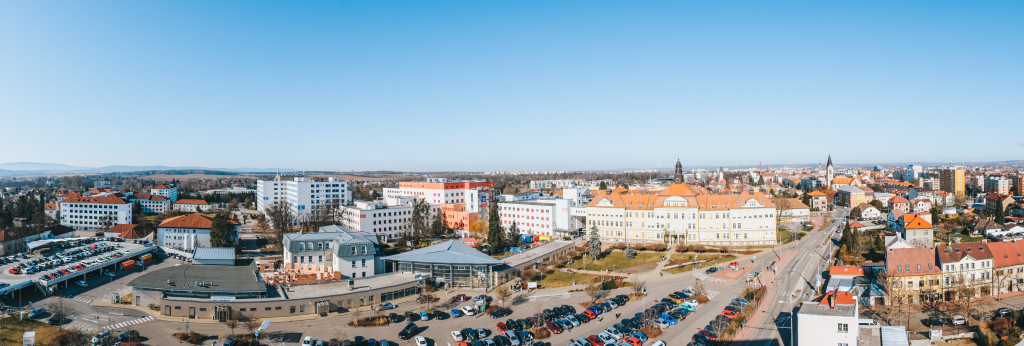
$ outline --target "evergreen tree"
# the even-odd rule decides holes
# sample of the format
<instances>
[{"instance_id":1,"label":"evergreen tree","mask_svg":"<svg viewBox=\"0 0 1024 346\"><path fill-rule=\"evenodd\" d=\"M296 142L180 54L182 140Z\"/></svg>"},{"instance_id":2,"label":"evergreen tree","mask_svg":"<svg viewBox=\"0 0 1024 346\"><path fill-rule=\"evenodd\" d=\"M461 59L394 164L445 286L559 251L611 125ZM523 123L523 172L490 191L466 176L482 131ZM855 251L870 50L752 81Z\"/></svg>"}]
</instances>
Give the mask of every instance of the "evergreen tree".
<instances>
[{"instance_id":1,"label":"evergreen tree","mask_svg":"<svg viewBox=\"0 0 1024 346\"><path fill-rule=\"evenodd\" d=\"M633 248L631 244L628 244L626 248L625 249L625 258L630 259L632 259L636 257L637 253L635 249Z\"/></svg>"},{"instance_id":2,"label":"evergreen tree","mask_svg":"<svg viewBox=\"0 0 1024 346\"><path fill-rule=\"evenodd\" d=\"M509 230L508 235L508 242L510 247L515 247L522 248L523 246L522 236L521 232L518 228L517 223L513 222L513 223Z\"/></svg>"},{"instance_id":3,"label":"evergreen tree","mask_svg":"<svg viewBox=\"0 0 1024 346\"><path fill-rule=\"evenodd\" d=\"M599 234L596 226L593 226L590 231L589 238L589 254L592 259L597 260L600 256L602 252L601 249L601 238Z\"/></svg>"},{"instance_id":4,"label":"evergreen tree","mask_svg":"<svg viewBox=\"0 0 1024 346\"><path fill-rule=\"evenodd\" d=\"M445 231L444 212L439 208L435 214L433 219L431 223L430 232L430 237L436 238L445 236Z\"/></svg>"},{"instance_id":5,"label":"evergreen tree","mask_svg":"<svg viewBox=\"0 0 1024 346\"><path fill-rule=\"evenodd\" d=\"M599 189L602 190L607 190L608 187L605 181L601 181L599 185Z\"/></svg>"},{"instance_id":6,"label":"evergreen tree","mask_svg":"<svg viewBox=\"0 0 1024 346\"><path fill-rule=\"evenodd\" d=\"M492 201L490 211L489 209L488 228L488 234L487 239L488 249L490 254L498 254L504 252L506 246L505 237L505 232L500 223L500 216L497 209L497 204Z\"/></svg>"},{"instance_id":7,"label":"evergreen tree","mask_svg":"<svg viewBox=\"0 0 1024 346\"><path fill-rule=\"evenodd\" d=\"M995 222L1000 224L1004 224L1005 222L1005 212L1002 203L1002 201L997 199L996 203Z\"/></svg>"},{"instance_id":8,"label":"evergreen tree","mask_svg":"<svg viewBox=\"0 0 1024 346\"><path fill-rule=\"evenodd\" d=\"M213 247L232 246L236 235L234 231L234 227L227 213L221 213L214 216L211 227L210 234L210 242Z\"/></svg>"}]
</instances>

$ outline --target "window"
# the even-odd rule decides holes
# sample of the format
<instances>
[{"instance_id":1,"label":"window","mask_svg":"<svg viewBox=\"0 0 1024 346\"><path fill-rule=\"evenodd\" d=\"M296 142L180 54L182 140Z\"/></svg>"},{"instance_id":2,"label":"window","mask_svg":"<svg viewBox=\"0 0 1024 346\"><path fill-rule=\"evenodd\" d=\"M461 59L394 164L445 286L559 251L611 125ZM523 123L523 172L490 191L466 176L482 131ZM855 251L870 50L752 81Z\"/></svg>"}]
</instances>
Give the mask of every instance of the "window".
<instances>
[{"instance_id":1,"label":"window","mask_svg":"<svg viewBox=\"0 0 1024 346\"><path fill-rule=\"evenodd\" d=\"M837 331L841 333L847 333L848 331L848 324L844 323L839 323L838 325L838 329Z\"/></svg>"}]
</instances>

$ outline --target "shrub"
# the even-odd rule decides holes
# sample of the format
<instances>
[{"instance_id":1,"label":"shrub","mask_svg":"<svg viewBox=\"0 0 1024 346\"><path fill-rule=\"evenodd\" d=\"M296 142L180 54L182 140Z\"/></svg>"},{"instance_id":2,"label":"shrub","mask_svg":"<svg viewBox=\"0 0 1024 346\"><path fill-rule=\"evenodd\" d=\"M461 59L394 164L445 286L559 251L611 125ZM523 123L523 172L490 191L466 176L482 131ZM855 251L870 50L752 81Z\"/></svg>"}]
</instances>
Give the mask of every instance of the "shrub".
<instances>
[{"instance_id":1,"label":"shrub","mask_svg":"<svg viewBox=\"0 0 1024 346\"><path fill-rule=\"evenodd\" d=\"M693 245L686 245L680 244L675 247L675 251L678 252L682 253L689 252L693 251Z\"/></svg>"},{"instance_id":2,"label":"shrub","mask_svg":"<svg viewBox=\"0 0 1024 346\"><path fill-rule=\"evenodd\" d=\"M523 271L521 275L523 279L527 280L528 281L532 281L536 279L540 276L540 272L534 269L526 269L528 270Z\"/></svg>"},{"instance_id":3,"label":"shrub","mask_svg":"<svg viewBox=\"0 0 1024 346\"><path fill-rule=\"evenodd\" d=\"M614 244L608 248L615 250L622 250L626 248L626 243L622 242Z\"/></svg>"},{"instance_id":4,"label":"shrub","mask_svg":"<svg viewBox=\"0 0 1024 346\"><path fill-rule=\"evenodd\" d=\"M702 304L706 304L706 303L711 300L707 297L701 294L696 294L690 298L693 299L697 301L698 303Z\"/></svg>"},{"instance_id":5,"label":"shrub","mask_svg":"<svg viewBox=\"0 0 1024 346\"><path fill-rule=\"evenodd\" d=\"M534 338L538 340L545 339L549 338L551 336L550 332L547 328L543 327L537 327L530 330L534 335Z\"/></svg>"},{"instance_id":6,"label":"shrub","mask_svg":"<svg viewBox=\"0 0 1024 346\"><path fill-rule=\"evenodd\" d=\"M388 325L389 321L387 317L383 316L369 316L349 321L348 325L361 327L368 326L381 326Z\"/></svg>"},{"instance_id":7,"label":"shrub","mask_svg":"<svg viewBox=\"0 0 1024 346\"><path fill-rule=\"evenodd\" d=\"M179 332L172 335L178 340L192 344L197 344L207 337L194 331L190 331L188 334Z\"/></svg>"},{"instance_id":8,"label":"shrub","mask_svg":"<svg viewBox=\"0 0 1024 346\"><path fill-rule=\"evenodd\" d=\"M655 338L661 335L664 332L659 328L657 328L653 326L647 326L639 330L650 338Z\"/></svg>"},{"instance_id":9,"label":"shrub","mask_svg":"<svg viewBox=\"0 0 1024 346\"><path fill-rule=\"evenodd\" d=\"M647 250L652 251L662 252L667 250L667 246L665 244L661 243L654 243L656 244L652 244L647 247Z\"/></svg>"},{"instance_id":10,"label":"shrub","mask_svg":"<svg viewBox=\"0 0 1024 346\"><path fill-rule=\"evenodd\" d=\"M606 280L601 283L601 290L608 290L615 289L619 287L615 280Z\"/></svg>"}]
</instances>

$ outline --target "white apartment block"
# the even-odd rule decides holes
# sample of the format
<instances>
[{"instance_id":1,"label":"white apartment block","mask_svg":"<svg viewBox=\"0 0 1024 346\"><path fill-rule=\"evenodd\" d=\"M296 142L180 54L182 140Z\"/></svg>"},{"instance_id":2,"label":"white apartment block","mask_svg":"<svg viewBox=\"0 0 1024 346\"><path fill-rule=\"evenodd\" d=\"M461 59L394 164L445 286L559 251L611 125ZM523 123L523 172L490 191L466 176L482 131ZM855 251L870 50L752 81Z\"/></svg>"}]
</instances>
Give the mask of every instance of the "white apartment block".
<instances>
[{"instance_id":1,"label":"white apartment block","mask_svg":"<svg viewBox=\"0 0 1024 346\"><path fill-rule=\"evenodd\" d=\"M482 206L486 207L493 191L493 182L481 181L463 181L455 182L442 181L438 182L401 182L398 188L383 188L383 195L385 203L389 205L396 205L401 204L403 198L411 198L422 200L431 205L454 204L464 204L467 212L480 212Z\"/></svg>"},{"instance_id":2,"label":"white apartment block","mask_svg":"<svg viewBox=\"0 0 1024 346\"><path fill-rule=\"evenodd\" d=\"M149 194L135 194L129 197L129 201L132 203L139 203L143 212L151 214L159 214L171 209L172 205L172 201L166 197L161 195Z\"/></svg>"},{"instance_id":3,"label":"white apartment block","mask_svg":"<svg viewBox=\"0 0 1024 346\"><path fill-rule=\"evenodd\" d=\"M274 180L257 180L257 209L265 213L267 208L280 201L286 202L292 214L297 217L308 212L314 207L330 203L334 200L340 206L352 204L352 186L347 182L331 177L324 179L315 179L307 177L296 177L289 181L283 181L278 177Z\"/></svg>"},{"instance_id":4,"label":"white apartment block","mask_svg":"<svg viewBox=\"0 0 1024 346\"><path fill-rule=\"evenodd\" d=\"M162 196L170 200L172 203L177 202L178 198L178 194L177 187L173 184L162 184L155 187L150 190L150 194L155 195Z\"/></svg>"},{"instance_id":5,"label":"white apartment block","mask_svg":"<svg viewBox=\"0 0 1024 346\"><path fill-rule=\"evenodd\" d=\"M197 214L187 214L164 220L161 224L157 226L157 244L160 246L184 250L193 250L198 247L212 247L210 235L214 218ZM238 223L233 220L229 221L234 225L235 236L232 237L234 242L237 243L237 231Z\"/></svg>"},{"instance_id":6,"label":"white apartment block","mask_svg":"<svg viewBox=\"0 0 1024 346\"><path fill-rule=\"evenodd\" d=\"M984 188L985 192L993 193L997 193L1005 195L1010 195L1011 180L1007 178L999 176L993 176L989 177L986 177L984 181Z\"/></svg>"},{"instance_id":7,"label":"white apartment block","mask_svg":"<svg viewBox=\"0 0 1024 346\"><path fill-rule=\"evenodd\" d=\"M96 231L103 230L110 226L117 224L132 224L132 205L119 198L112 195L96 197L92 196L88 197L82 196L72 197L59 202L59 208L60 224L78 230ZM104 219L109 219L109 225L104 226Z\"/></svg>"},{"instance_id":8,"label":"white apartment block","mask_svg":"<svg viewBox=\"0 0 1024 346\"><path fill-rule=\"evenodd\" d=\"M569 179L563 179L559 180L538 180L530 181L529 185L531 190L548 189L558 189L576 187L578 182L582 185L584 181Z\"/></svg>"},{"instance_id":9,"label":"white apartment block","mask_svg":"<svg viewBox=\"0 0 1024 346\"><path fill-rule=\"evenodd\" d=\"M829 292L819 301L807 301L801 304L796 317L796 345L823 345L856 346L860 335L858 303L850 292Z\"/></svg>"},{"instance_id":10,"label":"white apartment block","mask_svg":"<svg viewBox=\"0 0 1024 346\"><path fill-rule=\"evenodd\" d=\"M355 231L366 232L372 234L382 241L394 241L404 232L408 231L409 224L413 207L409 204L389 206L381 200L376 201L357 201L351 206L342 207L341 216L341 225Z\"/></svg>"},{"instance_id":11,"label":"white apartment block","mask_svg":"<svg viewBox=\"0 0 1024 346\"><path fill-rule=\"evenodd\" d=\"M182 199L173 204L173 209L177 211L186 212L206 212L211 210L213 207L204 200L198 199Z\"/></svg>"},{"instance_id":12,"label":"white apartment block","mask_svg":"<svg viewBox=\"0 0 1024 346\"><path fill-rule=\"evenodd\" d=\"M583 227L583 219L586 214L585 206L590 200L589 190L582 188L564 188L561 198L541 198L532 200L508 202L499 202L498 207L501 225L508 230L514 223L522 234L556 236L564 236Z\"/></svg>"},{"instance_id":13,"label":"white apartment block","mask_svg":"<svg viewBox=\"0 0 1024 346\"><path fill-rule=\"evenodd\" d=\"M586 208L587 232L596 227L604 242L636 242L647 243L662 242L670 244L698 244L732 246L771 245L776 243L777 220L776 209L769 197L759 192L751 194L747 191L732 195L718 195L698 194L686 183L676 183L657 193L624 193L614 189L611 193L599 192Z\"/></svg>"},{"instance_id":14,"label":"white apartment block","mask_svg":"<svg viewBox=\"0 0 1024 346\"><path fill-rule=\"evenodd\" d=\"M352 278L368 277L383 272L383 267L376 264L379 244L376 237L366 232L357 232L347 228L335 225L321 227L316 233L292 233L286 234L283 243L284 251L283 256L285 265L313 266L315 270L324 271L331 270Z\"/></svg>"}]
</instances>

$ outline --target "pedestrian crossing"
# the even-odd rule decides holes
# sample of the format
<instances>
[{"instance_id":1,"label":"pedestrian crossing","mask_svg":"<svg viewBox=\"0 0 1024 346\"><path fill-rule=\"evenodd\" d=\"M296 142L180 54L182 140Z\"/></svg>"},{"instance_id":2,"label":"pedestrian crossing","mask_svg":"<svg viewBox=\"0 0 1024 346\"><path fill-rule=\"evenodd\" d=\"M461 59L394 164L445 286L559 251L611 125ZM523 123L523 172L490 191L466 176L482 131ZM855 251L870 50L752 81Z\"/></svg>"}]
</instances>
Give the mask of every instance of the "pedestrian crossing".
<instances>
[{"instance_id":1,"label":"pedestrian crossing","mask_svg":"<svg viewBox=\"0 0 1024 346\"><path fill-rule=\"evenodd\" d=\"M701 272L696 272L696 270L693 274L694 278L695 278L698 280L704 280L708 279L709 276L708 275Z\"/></svg>"},{"instance_id":2,"label":"pedestrian crossing","mask_svg":"<svg viewBox=\"0 0 1024 346\"><path fill-rule=\"evenodd\" d=\"M77 296L73 298L74 300L82 302L88 304L92 302L93 300L93 299L82 297L77 297Z\"/></svg>"},{"instance_id":3,"label":"pedestrian crossing","mask_svg":"<svg viewBox=\"0 0 1024 346\"><path fill-rule=\"evenodd\" d=\"M95 324L88 322L76 320L63 327L66 329L73 330L79 330L85 333L90 333L94 332L99 328Z\"/></svg>"},{"instance_id":4,"label":"pedestrian crossing","mask_svg":"<svg viewBox=\"0 0 1024 346\"><path fill-rule=\"evenodd\" d=\"M706 294L709 299L713 298L720 293L719 291L711 290L706 290Z\"/></svg>"},{"instance_id":5,"label":"pedestrian crossing","mask_svg":"<svg viewBox=\"0 0 1024 346\"><path fill-rule=\"evenodd\" d=\"M155 319L153 316L146 316L148 317L140 318L107 326L103 329L113 330L118 329L137 324L145 323Z\"/></svg>"}]
</instances>

